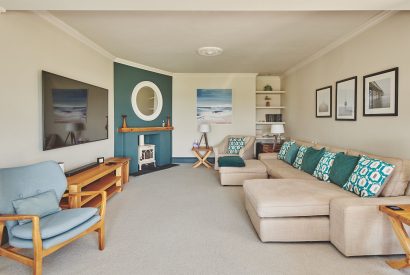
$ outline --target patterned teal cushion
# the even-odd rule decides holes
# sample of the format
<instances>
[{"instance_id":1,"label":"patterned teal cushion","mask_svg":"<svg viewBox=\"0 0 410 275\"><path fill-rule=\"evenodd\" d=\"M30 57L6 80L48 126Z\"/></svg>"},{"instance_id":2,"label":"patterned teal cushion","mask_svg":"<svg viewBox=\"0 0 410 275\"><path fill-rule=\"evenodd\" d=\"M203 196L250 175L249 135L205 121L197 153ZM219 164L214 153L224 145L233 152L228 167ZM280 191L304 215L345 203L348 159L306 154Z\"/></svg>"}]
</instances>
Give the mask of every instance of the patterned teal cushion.
<instances>
[{"instance_id":1,"label":"patterned teal cushion","mask_svg":"<svg viewBox=\"0 0 410 275\"><path fill-rule=\"evenodd\" d=\"M305 153L308 147L301 145L303 146L300 146L295 160L293 164L293 168L294 167L298 169L301 170L301 166L303 159Z\"/></svg>"},{"instance_id":2,"label":"patterned teal cushion","mask_svg":"<svg viewBox=\"0 0 410 275\"><path fill-rule=\"evenodd\" d=\"M394 170L395 166L377 159L373 159L362 155L352 174L347 182L342 188L358 195L362 197L377 197L381 192L385 184L388 180Z\"/></svg>"},{"instance_id":3,"label":"patterned teal cushion","mask_svg":"<svg viewBox=\"0 0 410 275\"><path fill-rule=\"evenodd\" d=\"M284 159L289 149L292 145L292 144L296 143L293 141L288 141L284 142L278 154L277 158L281 160L285 160Z\"/></svg>"},{"instance_id":4,"label":"patterned teal cushion","mask_svg":"<svg viewBox=\"0 0 410 275\"><path fill-rule=\"evenodd\" d=\"M230 137L228 140L228 144L227 153L230 154L239 154L239 152L245 145L245 137Z\"/></svg>"},{"instance_id":5,"label":"patterned teal cushion","mask_svg":"<svg viewBox=\"0 0 410 275\"><path fill-rule=\"evenodd\" d=\"M330 182L329 177L330 171L335 159L336 155L336 153L334 153L326 151L320 160L314 171L313 176L321 180L328 182Z\"/></svg>"}]
</instances>

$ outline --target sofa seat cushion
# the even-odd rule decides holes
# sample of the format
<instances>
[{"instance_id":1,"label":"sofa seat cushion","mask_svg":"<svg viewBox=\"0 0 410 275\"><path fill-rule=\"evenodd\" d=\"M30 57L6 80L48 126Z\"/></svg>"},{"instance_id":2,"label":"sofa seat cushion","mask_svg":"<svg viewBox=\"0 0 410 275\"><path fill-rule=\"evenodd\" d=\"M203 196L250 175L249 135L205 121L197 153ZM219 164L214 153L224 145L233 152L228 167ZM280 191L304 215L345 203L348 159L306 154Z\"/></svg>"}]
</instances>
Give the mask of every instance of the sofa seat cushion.
<instances>
[{"instance_id":1,"label":"sofa seat cushion","mask_svg":"<svg viewBox=\"0 0 410 275\"><path fill-rule=\"evenodd\" d=\"M266 173L266 168L264 164L261 161L253 159L249 159L251 160L245 160L245 166L243 167L220 167L219 173L223 174L227 174L246 173Z\"/></svg>"},{"instance_id":2,"label":"sofa seat cushion","mask_svg":"<svg viewBox=\"0 0 410 275\"><path fill-rule=\"evenodd\" d=\"M71 209L63 210L54 214L49 215L44 217L40 219L40 231L42 239L46 239L54 237L68 231L73 228L83 223L92 217L97 214L98 208L77 208ZM23 239L32 240L32 222L22 225L18 225L14 226L11 230L12 235L18 238Z\"/></svg>"},{"instance_id":3,"label":"sofa seat cushion","mask_svg":"<svg viewBox=\"0 0 410 275\"><path fill-rule=\"evenodd\" d=\"M281 160L275 159L262 159L261 161L266 165L268 174L273 178L277 179L290 178L303 179L312 180L316 180L316 178L311 175L306 173L301 170L297 169Z\"/></svg>"},{"instance_id":4,"label":"sofa seat cushion","mask_svg":"<svg viewBox=\"0 0 410 275\"><path fill-rule=\"evenodd\" d=\"M248 180L244 182L244 190L246 196L256 211L259 217L263 218L286 217L319 216L328 216L330 200L341 197L354 197L355 195L334 185L316 180L284 179L259 179L255 180Z\"/></svg>"}]
</instances>

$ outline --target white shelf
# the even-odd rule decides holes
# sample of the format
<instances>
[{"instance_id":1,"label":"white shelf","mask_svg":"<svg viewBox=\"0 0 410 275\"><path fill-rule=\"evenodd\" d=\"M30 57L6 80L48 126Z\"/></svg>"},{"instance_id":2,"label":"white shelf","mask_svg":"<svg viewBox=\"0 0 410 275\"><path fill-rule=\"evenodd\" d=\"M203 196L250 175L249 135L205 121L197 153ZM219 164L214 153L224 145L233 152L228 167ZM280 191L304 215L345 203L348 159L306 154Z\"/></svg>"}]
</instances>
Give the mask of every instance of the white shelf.
<instances>
[{"instance_id":1,"label":"white shelf","mask_svg":"<svg viewBox=\"0 0 410 275\"><path fill-rule=\"evenodd\" d=\"M283 106L271 106L267 107L265 106L266 107L259 106L261 107L257 106L256 109L285 109L285 107Z\"/></svg>"},{"instance_id":2,"label":"white shelf","mask_svg":"<svg viewBox=\"0 0 410 275\"><path fill-rule=\"evenodd\" d=\"M279 125L285 125L285 122L256 122L257 125L274 125L272 124Z\"/></svg>"},{"instance_id":3,"label":"white shelf","mask_svg":"<svg viewBox=\"0 0 410 275\"><path fill-rule=\"evenodd\" d=\"M287 92L285 91L256 91L256 94L284 94Z\"/></svg>"}]
</instances>

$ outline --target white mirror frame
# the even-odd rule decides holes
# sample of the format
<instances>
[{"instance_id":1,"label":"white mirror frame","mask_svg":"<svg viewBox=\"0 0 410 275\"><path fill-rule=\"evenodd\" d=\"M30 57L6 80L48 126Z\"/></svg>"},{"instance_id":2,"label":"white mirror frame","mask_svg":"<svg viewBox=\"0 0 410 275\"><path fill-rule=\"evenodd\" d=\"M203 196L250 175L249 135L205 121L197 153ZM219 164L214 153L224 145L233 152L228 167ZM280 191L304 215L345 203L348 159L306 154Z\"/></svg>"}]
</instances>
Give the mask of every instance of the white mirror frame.
<instances>
[{"instance_id":1,"label":"white mirror frame","mask_svg":"<svg viewBox=\"0 0 410 275\"><path fill-rule=\"evenodd\" d=\"M143 81L139 83L138 83L133 90L131 97L131 99L132 107L136 115L140 118L145 121L151 121L157 118L161 112L162 111L163 103L163 99L160 90L157 85L150 81ZM154 92L157 99L157 107L153 114L151 115L146 115L141 112L138 107L137 102L137 97L138 93L143 87L147 87L152 88Z\"/></svg>"}]
</instances>

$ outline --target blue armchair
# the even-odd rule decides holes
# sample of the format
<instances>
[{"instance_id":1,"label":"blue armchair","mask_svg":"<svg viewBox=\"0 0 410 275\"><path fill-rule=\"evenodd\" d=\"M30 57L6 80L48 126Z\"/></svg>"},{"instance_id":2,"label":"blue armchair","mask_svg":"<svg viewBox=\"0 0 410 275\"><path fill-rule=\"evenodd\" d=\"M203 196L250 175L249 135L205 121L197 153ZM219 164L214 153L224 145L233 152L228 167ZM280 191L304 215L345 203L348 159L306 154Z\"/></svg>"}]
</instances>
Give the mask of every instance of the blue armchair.
<instances>
[{"instance_id":1,"label":"blue armchair","mask_svg":"<svg viewBox=\"0 0 410 275\"><path fill-rule=\"evenodd\" d=\"M67 188L67 180L57 162L50 161L22 167L0 169L0 256L4 256L30 266L33 268L33 274L42 274L42 258L54 252L73 241L95 231L98 233L99 249L103 250L105 245L104 234L104 223L106 203L106 191L83 192L69 195L64 193ZM61 210L58 205L63 196L84 196L95 195L97 192L102 198L101 208L78 208ZM51 201L54 205L54 211L41 214L33 214L39 209L50 204L50 194L52 194ZM18 248L33 249L34 257L30 258L16 252ZM8 244L2 244L5 227L8 233Z\"/></svg>"}]
</instances>

